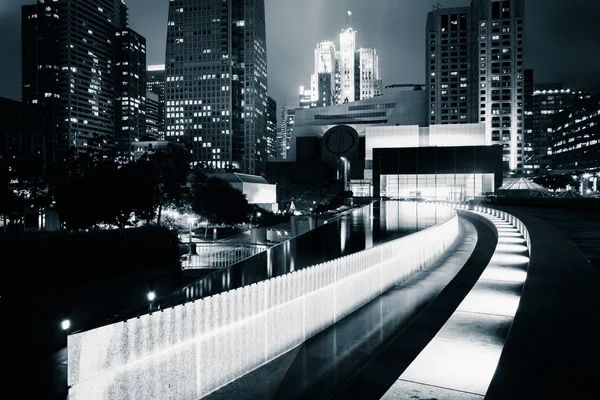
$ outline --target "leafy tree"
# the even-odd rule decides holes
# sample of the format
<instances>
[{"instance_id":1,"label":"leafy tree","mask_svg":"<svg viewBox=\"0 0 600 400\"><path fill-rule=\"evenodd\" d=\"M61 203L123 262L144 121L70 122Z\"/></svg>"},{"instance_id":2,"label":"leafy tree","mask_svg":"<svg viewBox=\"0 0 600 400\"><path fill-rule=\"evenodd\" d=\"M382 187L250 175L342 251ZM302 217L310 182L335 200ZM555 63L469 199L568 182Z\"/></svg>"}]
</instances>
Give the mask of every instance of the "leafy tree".
<instances>
[{"instance_id":1,"label":"leafy tree","mask_svg":"<svg viewBox=\"0 0 600 400\"><path fill-rule=\"evenodd\" d=\"M174 144L170 144L165 148L152 151L142 159L147 167L146 174L154 174L157 186L153 194L158 209L157 214L157 225L161 225L162 213L163 209L167 207L172 206L179 208L183 206L188 194L187 181L190 170L189 163L189 156L185 148Z\"/></svg>"},{"instance_id":2,"label":"leafy tree","mask_svg":"<svg viewBox=\"0 0 600 400\"><path fill-rule=\"evenodd\" d=\"M11 226L20 226L24 220L25 210L26 207L43 207L49 205L48 186L43 176L44 171L42 158L26 154L22 154L10 158L2 156L0 160L0 212L3 216L5 221L5 232L7 226L6 221Z\"/></svg>"},{"instance_id":3,"label":"leafy tree","mask_svg":"<svg viewBox=\"0 0 600 400\"><path fill-rule=\"evenodd\" d=\"M253 211L252 206L248 202L244 194L231 186L228 182L216 177L209 178L201 171L197 171L194 176L191 195L191 206L193 211L213 224L233 225L248 222L250 216Z\"/></svg>"},{"instance_id":4,"label":"leafy tree","mask_svg":"<svg viewBox=\"0 0 600 400\"><path fill-rule=\"evenodd\" d=\"M533 180L534 182L550 189L556 190L569 186L577 186L578 182L574 180L572 176L567 174L562 174L560 175L548 175L534 178Z\"/></svg>"}]
</instances>

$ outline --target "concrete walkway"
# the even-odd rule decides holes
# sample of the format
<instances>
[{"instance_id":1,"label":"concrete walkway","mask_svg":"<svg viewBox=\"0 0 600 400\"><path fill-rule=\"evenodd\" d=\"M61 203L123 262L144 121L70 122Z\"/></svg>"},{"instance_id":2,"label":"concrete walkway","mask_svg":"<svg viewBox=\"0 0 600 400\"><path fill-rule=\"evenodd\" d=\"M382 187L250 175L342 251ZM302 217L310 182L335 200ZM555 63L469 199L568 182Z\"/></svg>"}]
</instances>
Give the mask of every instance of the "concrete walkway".
<instances>
[{"instance_id":1,"label":"concrete walkway","mask_svg":"<svg viewBox=\"0 0 600 400\"><path fill-rule=\"evenodd\" d=\"M598 377L600 357L600 278L586 257L561 231L544 220L518 208L501 208L521 220L529 230L532 249L528 274L520 305L486 399L580 399L598 397ZM600 229L597 225L588 239L597 240ZM539 210L550 219L555 218L552 210ZM571 227L581 221L571 219Z\"/></svg>"},{"instance_id":2,"label":"concrete walkway","mask_svg":"<svg viewBox=\"0 0 600 400\"><path fill-rule=\"evenodd\" d=\"M400 399L429 399L433 398L452 399L482 399L487 391L495 371L512 322L517 310L527 271L528 251L525 240L519 231L513 226L497 217L473 212L482 220L493 223L493 230L498 234L498 244L491 259L476 283L441 329L382 398L387 400Z\"/></svg>"}]
</instances>

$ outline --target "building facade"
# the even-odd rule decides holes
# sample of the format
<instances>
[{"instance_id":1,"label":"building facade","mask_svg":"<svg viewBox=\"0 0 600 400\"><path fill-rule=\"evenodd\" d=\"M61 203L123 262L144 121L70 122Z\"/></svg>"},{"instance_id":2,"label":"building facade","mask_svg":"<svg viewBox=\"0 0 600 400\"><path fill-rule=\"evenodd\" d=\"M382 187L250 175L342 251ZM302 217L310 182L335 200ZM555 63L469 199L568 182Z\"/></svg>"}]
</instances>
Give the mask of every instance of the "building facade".
<instances>
[{"instance_id":1,"label":"building facade","mask_svg":"<svg viewBox=\"0 0 600 400\"><path fill-rule=\"evenodd\" d=\"M427 79L427 87L429 91L429 124L453 124L478 122L478 115L476 109L475 96L473 95L474 77L469 66L473 57L472 30L472 20L469 7L458 8L438 9L428 14L427 22L427 37L428 49L426 53Z\"/></svg>"},{"instance_id":2,"label":"building facade","mask_svg":"<svg viewBox=\"0 0 600 400\"><path fill-rule=\"evenodd\" d=\"M526 161L525 168L528 174L538 175L542 175L550 173L552 169L553 133L553 116L569 108L579 101L590 97L588 91L565 89L562 83L554 83L552 84L540 84L534 85L534 90L531 96L531 115L526 115L525 138L526 136ZM529 110L526 110L526 114L529 114Z\"/></svg>"},{"instance_id":3,"label":"building facade","mask_svg":"<svg viewBox=\"0 0 600 400\"><path fill-rule=\"evenodd\" d=\"M159 99L159 95L152 92L146 92L146 133L143 139L144 141L149 140L154 141L158 140L162 140L161 135L161 125L162 121L161 114L161 105Z\"/></svg>"},{"instance_id":4,"label":"building facade","mask_svg":"<svg viewBox=\"0 0 600 400\"><path fill-rule=\"evenodd\" d=\"M600 171L600 95L596 95L587 99L578 101L571 107L554 116L552 162L553 173L581 171Z\"/></svg>"},{"instance_id":5,"label":"building facade","mask_svg":"<svg viewBox=\"0 0 600 400\"><path fill-rule=\"evenodd\" d=\"M165 124L165 82L166 78L165 73L165 66L164 65L149 65L147 69L146 80L146 93L155 93L158 97L159 117L159 123L158 132L160 140L164 140ZM154 132L147 132L147 134L154 134ZM153 101L148 98L147 96L147 101Z\"/></svg>"},{"instance_id":6,"label":"building facade","mask_svg":"<svg viewBox=\"0 0 600 400\"><path fill-rule=\"evenodd\" d=\"M114 142L119 119L122 81L117 72L126 72L120 69L127 60L119 60L123 54L117 34L126 30L134 36L128 28L127 8L123 2L108 0L59 0L50 2L40 0L35 4L22 7L22 91L24 103L42 105L50 123L47 135L48 160L56 160L66 148L75 148L77 152L85 152L90 139L97 137L103 142ZM142 43L142 38L136 34L135 42ZM137 121L143 123L143 117Z\"/></svg>"},{"instance_id":7,"label":"building facade","mask_svg":"<svg viewBox=\"0 0 600 400\"><path fill-rule=\"evenodd\" d=\"M45 120L45 115L42 111L42 107L37 105L24 103L4 98L0 98L0 119L2 123L0 127L0 157L7 161L9 167L12 159L19 158L30 160L32 163L34 158L41 161L46 153L45 130L48 125Z\"/></svg>"},{"instance_id":8,"label":"building facade","mask_svg":"<svg viewBox=\"0 0 600 400\"><path fill-rule=\"evenodd\" d=\"M117 61L116 66L116 117L115 144L118 155L125 160L132 160L135 155L131 144L143 139L146 133L146 39L129 28L116 32Z\"/></svg>"},{"instance_id":9,"label":"building facade","mask_svg":"<svg viewBox=\"0 0 600 400\"><path fill-rule=\"evenodd\" d=\"M277 104L275 100L269 96L267 99L267 133L266 137L267 143L267 151L268 159L271 160L279 158L277 148L277 136L278 138L277 129Z\"/></svg>"},{"instance_id":10,"label":"building facade","mask_svg":"<svg viewBox=\"0 0 600 400\"><path fill-rule=\"evenodd\" d=\"M487 133L492 141L503 146L503 160L507 174L516 175L524 173L524 95L524 59L523 46L524 0L472 0L470 7L447 9L439 8L429 14L427 26L427 86L430 91L430 123L435 124L474 122L485 123Z\"/></svg>"},{"instance_id":11,"label":"building facade","mask_svg":"<svg viewBox=\"0 0 600 400\"><path fill-rule=\"evenodd\" d=\"M508 164L509 174L523 174L524 168L523 146L524 140L524 55L523 50L524 0L473 0L471 6L476 37L478 64L478 88L479 120L486 124L486 131L491 133L492 142L503 146L503 161Z\"/></svg>"},{"instance_id":12,"label":"building facade","mask_svg":"<svg viewBox=\"0 0 600 400\"><path fill-rule=\"evenodd\" d=\"M287 159L293 134L296 109L287 106L281 107L281 122L278 137L278 157L276 158L283 160Z\"/></svg>"},{"instance_id":13,"label":"building facade","mask_svg":"<svg viewBox=\"0 0 600 400\"><path fill-rule=\"evenodd\" d=\"M303 85L300 92L300 108L306 108L325 107L346 102L352 102L377 96L382 93L382 82L379 76L379 60L376 50L371 48L356 49L356 32L351 28L345 28L340 35L340 48L336 49L334 41L322 41L318 43L314 52L315 69L310 78L310 86L307 90Z\"/></svg>"},{"instance_id":14,"label":"building facade","mask_svg":"<svg viewBox=\"0 0 600 400\"><path fill-rule=\"evenodd\" d=\"M215 168L235 167L253 175L262 161L266 161L268 157L266 136L267 128L267 56L264 0L175 0L169 2L166 57L166 84L165 91L166 113L166 127L165 136L167 140L183 143L189 148L193 163L204 162Z\"/></svg>"}]
</instances>

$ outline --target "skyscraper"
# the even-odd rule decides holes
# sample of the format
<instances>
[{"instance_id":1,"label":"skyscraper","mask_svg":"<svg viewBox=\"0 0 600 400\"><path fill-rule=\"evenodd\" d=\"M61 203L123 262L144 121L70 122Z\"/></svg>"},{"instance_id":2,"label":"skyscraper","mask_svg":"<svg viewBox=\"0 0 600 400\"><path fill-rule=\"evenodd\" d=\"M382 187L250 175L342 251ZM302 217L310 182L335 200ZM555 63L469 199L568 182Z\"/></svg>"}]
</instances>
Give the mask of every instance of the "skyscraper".
<instances>
[{"instance_id":1,"label":"skyscraper","mask_svg":"<svg viewBox=\"0 0 600 400\"><path fill-rule=\"evenodd\" d=\"M278 138L278 150L280 159L287 159L287 154L290 147L293 132L296 109L287 106L283 106L281 110L281 123Z\"/></svg>"},{"instance_id":2,"label":"skyscraper","mask_svg":"<svg viewBox=\"0 0 600 400\"><path fill-rule=\"evenodd\" d=\"M546 84L534 84L534 90L531 94L531 108L526 110L526 114L525 135L525 170L527 174L541 175L549 173L552 168L551 164L553 141L553 124L556 115L576 104L580 101L590 98L590 93L580 90L565 89L562 83L550 83Z\"/></svg>"},{"instance_id":3,"label":"skyscraper","mask_svg":"<svg viewBox=\"0 0 600 400\"><path fill-rule=\"evenodd\" d=\"M132 143L141 140L146 134L146 39L130 29L126 28L116 32L117 61L116 66L116 120L115 143L118 154L125 160L132 160L134 156Z\"/></svg>"},{"instance_id":4,"label":"skyscraper","mask_svg":"<svg viewBox=\"0 0 600 400\"><path fill-rule=\"evenodd\" d=\"M325 40L318 43L314 53L315 68L310 80L310 88L301 87L300 94L300 108L324 107L345 102L350 102L374 97L382 94L382 82L379 76L379 60L375 49L369 48L362 48L356 51L356 31L346 27L340 34L341 49L337 50L334 42Z\"/></svg>"},{"instance_id":5,"label":"skyscraper","mask_svg":"<svg viewBox=\"0 0 600 400\"><path fill-rule=\"evenodd\" d=\"M269 96L267 100L267 133L266 137L267 145L267 153L269 159L279 159L277 149L277 104L275 100Z\"/></svg>"},{"instance_id":6,"label":"skyscraper","mask_svg":"<svg viewBox=\"0 0 600 400\"><path fill-rule=\"evenodd\" d=\"M146 131L144 141L148 141L163 140L160 129L162 121L161 114L161 105L159 99L159 95L155 93L151 92L146 92Z\"/></svg>"},{"instance_id":7,"label":"skyscraper","mask_svg":"<svg viewBox=\"0 0 600 400\"><path fill-rule=\"evenodd\" d=\"M486 130L491 136L492 143L503 145L503 161L507 163L510 174L522 174L524 170L523 150L524 136L524 93L523 40L524 0L473 0L471 4L475 42L477 46L477 62L472 65L479 65L477 82L479 92L476 100L479 107L479 121L486 124Z\"/></svg>"},{"instance_id":8,"label":"skyscraper","mask_svg":"<svg viewBox=\"0 0 600 400\"><path fill-rule=\"evenodd\" d=\"M435 124L474 122L485 123L487 136L493 143L504 145L503 158L507 171L513 174L523 174L524 112L523 27L524 9L523 0L472 0L470 7L446 9L440 8L429 13L427 27L427 86L430 93L430 123Z\"/></svg>"},{"instance_id":9,"label":"skyscraper","mask_svg":"<svg viewBox=\"0 0 600 400\"><path fill-rule=\"evenodd\" d=\"M116 34L127 29L127 8L123 2L111 0L64 0L48 1L38 0L37 4L22 7L22 66L23 70L22 79L23 99L25 103L42 105L52 123L47 136L49 160L58 158L61 150L72 146L79 152L85 152L92 138L96 136L106 141L114 141L117 124L117 113L123 111L117 103L130 85L116 76L117 72L126 72L120 59L121 55L132 56L127 52L123 52ZM136 59L145 66L145 50L138 47L139 53ZM128 29L136 42L141 43L143 38Z\"/></svg>"},{"instance_id":10,"label":"skyscraper","mask_svg":"<svg viewBox=\"0 0 600 400\"><path fill-rule=\"evenodd\" d=\"M237 167L248 173L257 173L262 163L268 159L266 138L267 126L267 56L264 0L172 0L169 4L166 57L166 86L165 91L166 113L166 139L184 143L189 149L194 163L205 163L216 168Z\"/></svg>"},{"instance_id":11,"label":"skyscraper","mask_svg":"<svg viewBox=\"0 0 600 400\"><path fill-rule=\"evenodd\" d=\"M340 94L341 102L351 102L355 101L355 68L356 32L351 28L345 28L340 34L340 50L339 54L341 89L340 87L341 93Z\"/></svg>"},{"instance_id":12,"label":"skyscraper","mask_svg":"<svg viewBox=\"0 0 600 400\"><path fill-rule=\"evenodd\" d=\"M158 133L158 139L164 140L165 124L165 65L149 65L147 69L146 82L146 89L147 93L153 93L157 95L158 109L158 116L159 120L157 130L156 132L147 130L147 134ZM155 101L153 97L151 101ZM148 100L150 97L146 96Z\"/></svg>"},{"instance_id":13,"label":"skyscraper","mask_svg":"<svg viewBox=\"0 0 600 400\"><path fill-rule=\"evenodd\" d=\"M469 67L472 59L471 22L470 11L468 7L457 8L439 9L429 13L427 20L427 34L426 71L427 88L429 92L429 115L430 124L448 124L471 123L479 121L472 88L479 85L473 83L475 75L470 75Z\"/></svg>"}]
</instances>

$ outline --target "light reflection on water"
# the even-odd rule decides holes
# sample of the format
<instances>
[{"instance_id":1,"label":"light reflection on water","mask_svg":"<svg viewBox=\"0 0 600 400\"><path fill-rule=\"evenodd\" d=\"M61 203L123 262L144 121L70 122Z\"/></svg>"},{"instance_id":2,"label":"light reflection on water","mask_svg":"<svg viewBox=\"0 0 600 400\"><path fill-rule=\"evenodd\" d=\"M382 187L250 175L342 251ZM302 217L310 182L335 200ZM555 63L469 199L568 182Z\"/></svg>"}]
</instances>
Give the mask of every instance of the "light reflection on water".
<instances>
[{"instance_id":1,"label":"light reflection on water","mask_svg":"<svg viewBox=\"0 0 600 400\"><path fill-rule=\"evenodd\" d=\"M243 261L198 280L175 292L154 302L153 309L167 308L200 298L206 297L282 275L314 265L364 250L392 240L397 239L446 221L454 215L454 211L448 207L427 203L388 201L373 204L356 210L349 214ZM146 308L126 313L128 317L150 311Z\"/></svg>"}]
</instances>

